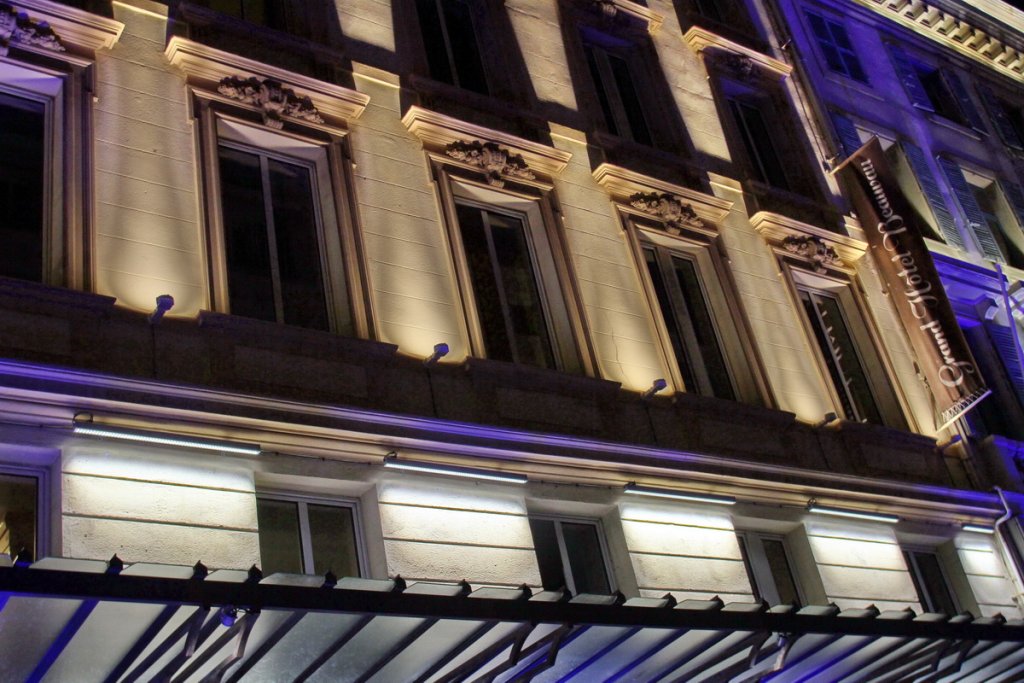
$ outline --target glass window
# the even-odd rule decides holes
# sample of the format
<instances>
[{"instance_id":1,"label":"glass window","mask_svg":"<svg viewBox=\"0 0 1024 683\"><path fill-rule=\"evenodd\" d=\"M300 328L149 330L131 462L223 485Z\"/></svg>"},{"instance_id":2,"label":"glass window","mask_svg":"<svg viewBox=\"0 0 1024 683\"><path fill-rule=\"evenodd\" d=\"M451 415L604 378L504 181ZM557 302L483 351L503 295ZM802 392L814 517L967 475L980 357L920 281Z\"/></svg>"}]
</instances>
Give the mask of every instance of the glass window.
<instances>
[{"instance_id":1,"label":"glass window","mask_svg":"<svg viewBox=\"0 0 1024 683\"><path fill-rule=\"evenodd\" d=\"M938 556L933 552L909 550L904 550L904 557L922 607L926 612L943 613L952 616L960 611Z\"/></svg>"},{"instance_id":2,"label":"glass window","mask_svg":"<svg viewBox=\"0 0 1024 683\"><path fill-rule=\"evenodd\" d=\"M482 331L487 358L551 368L556 366L546 313L543 305L528 234L525 216L498 212L492 209L459 202L457 206L457 217Z\"/></svg>"},{"instance_id":3,"label":"glass window","mask_svg":"<svg viewBox=\"0 0 1024 683\"><path fill-rule=\"evenodd\" d=\"M34 477L9 474L0 472L0 554L12 558L26 552L33 558L38 557L38 498L39 492L38 479Z\"/></svg>"},{"instance_id":4,"label":"glass window","mask_svg":"<svg viewBox=\"0 0 1024 683\"><path fill-rule=\"evenodd\" d=\"M584 52L608 132L641 144L651 145L653 141L640 97L635 69L631 62L635 48L627 45L613 48L584 39Z\"/></svg>"},{"instance_id":5,"label":"glass window","mask_svg":"<svg viewBox=\"0 0 1024 683\"><path fill-rule=\"evenodd\" d=\"M417 0L416 4L430 75L434 79L483 94L488 94L488 87L477 39L477 31L473 21L471 4L462 0Z\"/></svg>"},{"instance_id":6,"label":"glass window","mask_svg":"<svg viewBox=\"0 0 1024 683\"><path fill-rule=\"evenodd\" d=\"M613 592L600 525L596 521L555 519L531 517L530 524L544 590L557 590L565 586L574 596L582 593L607 595Z\"/></svg>"},{"instance_id":7,"label":"glass window","mask_svg":"<svg viewBox=\"0 0 1024 683\"><path fill-rule=\"evenodd\" d=\"M882 425L881 415L870 386L864 363L858 350L839 299L833 294L805 289L799 289L799 296L816 342L841 405L844 417L851 420L871 422Z\"/></svg>"},{"instance_id":8,"label":"glass window","mask_svg":"<svg viewBox=\"0 0 1024 683\"><path fill-rule=\"evenodd\" d=\"M257 510L262 568L265 576L276 572L291 573L302 573L322 575L329 571L340 577L360 575L355 506L327 501L318 501L287 497L259 496L257 500Z\"/></svg>"},{"instance_id":9,"label":"glass window","mask_svg":"<svg viewBox=\"0 0 1024 683\"><path fill-rule=\"evenodd\" d=\"M41 102L0 92L0 160L0 204L3 208L3 218L0 222L0 240L4 246L0 251L0 276L41 282L44 278L44 221L46 194L46 174L45 105Z\"/></svg>"},{"instance_id":10,"label":"glass window","mask_svg":"<svg viewBox=\"0 0 1024 683\"><path fill-rule=\"evenodd\" d=\"M729 98L728 103L740 134L743 145L755 175L760 181L784 190L790 189L790 184L787 179L786 169L773 142L777 138L769 126L766 118L764 104L760 101L743 98Z\"/></svg>"},{"instance_id":11,"label":"glass window","mask_svg":"<svg viewBox=\"0 0 1024 683\"><path fill-rule=\"evenodd\" d=\"M766 600L770 605L789 604L799 607L802 603L798 582L788 550L782 537L749 532L739 534L740 548L754 595L755 601Z\"/></svg>"},{"instance_id":12,"label":"glass window","mask_svg":"<svg viewBox=\"0 0 1024 683\"><path fill-rule=\"evenodd\" d=\"M815 39L830 70L866 84L868 80L843 24L813 13L806 13Z\"/></svg>"},{"instance_id":13,"label":"glass window","mask_svg":"<svg viewBox=\"0 0 1024 683\"><path fill-rule=\"evenodd\" d=\"M645 244L642 249L655 294L684 383L689 391L722 398L735 399L735 394L722 350L721 342L695 262L689 256L650 244Z\"/></svg>"}]
</instances>

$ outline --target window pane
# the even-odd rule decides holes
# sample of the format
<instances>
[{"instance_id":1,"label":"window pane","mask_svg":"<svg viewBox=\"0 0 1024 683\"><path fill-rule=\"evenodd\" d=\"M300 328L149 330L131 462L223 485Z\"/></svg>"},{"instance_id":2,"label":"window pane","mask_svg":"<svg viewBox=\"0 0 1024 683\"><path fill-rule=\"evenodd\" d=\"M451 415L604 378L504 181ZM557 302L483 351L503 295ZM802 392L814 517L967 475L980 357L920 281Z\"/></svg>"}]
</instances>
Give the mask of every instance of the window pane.
<instances>
[{"instance_id":1,"label":"window pane","mask_svg":"<svg viewBox=\"0 0 1024 683\"><path fill-rule=\"evenodd\" d=\"M282 302L285 323L322 330L329 328L323 282L318 232L310 170L305 167L270 159L268 163Z\"/></svg>"},{"instance_id":2,"label":"window pane","mask_svg":"<svg viewBox=\"0 0 1024 683\"><path fill-rule=\"evenodd\" d=\"M753 104L736 100L729 100L740 129L744 144L760 180L781 189L788 189L789 186L784 169L772 143L773 136L768 127L761 109Z\"/></svg>"},{"instance_id":3,"label":"window pane","mask_svg":"<svg viewBox=\"0 0 1024 683\"><path fill-rule=\"evenodd\" d=\"M678 283L683 296L694 331L699 349L699 353L710 382L713 395L720 398L734 399L734 394L720 346L719 341L694 264L690 260L677 257L673 257L672 261Z\"/></svg>"},{"instance_id":4,"label":"window pane","mask_svg":"<svg viewBox=\"0 0 1024 683\"><path fill-rule=\"evenodd\" d=\"M590 524L560 522L576 594L586 593L606 595L611 592L599 539L597 526Z\"/></svg>"},{"instance_id":5,"label":"window pane","mask_svg":"<svg viewBox=\"0 0 1024 683\"><path fill-rule=\"evenodd\" d=\"M474 207L457 205L457 215L462 239L470 274L473 292L476 299L478 317L480 321L488 358L512 362L514 358L501 302L501 289L496 279L494 266L492 262L482 210Z\"/></svg>"},{"instance_id":6,"label":"window pane","mask_svg":"<svg viewBox=\"0 0 1024 683\"><path fill-rule=\"evenodd\" d=\"M356 536L352 509L348 507L312 504L308 504L307 507L310 536L314 565L312 573L323 575L329 570L339 577L350 576L359 576Z\"/></svg>"},{"instance_id":7,"label":"window pane","mask_svg":"<svg viewBox=\"0 0 1024 683\"><path fill-rule=\"evenodd\" d=\"M436 0L417 0L416 5L430 76L436 80L448 83L455 84L454 76L450 61L440 16Z\"/></svg>"},{"instance_id":8,"label":"window pane","mask_svg":"<svg viewBox=\"0 0 1024 683\"><path fill-rule=\"evenodd\" d=\"M685 349L678 319L667 290L667 285L654 249L645 248L644 253L649 273L654 287L660 310L665 321L670 339L684 382L688 391L696 391L698 386L691 367L689 355Z\"/></svg>"},{"instance_id":9,"label":"window pane","mask_svg":"<svg viewBox=\"0 0 1024 683\"><path fill-rule=\"evenodd\" d=\"M276 572L303 573L303 565L297 504L293 502L257 498L257 512L262 570L265 576Z\"/></svg>"},{"instance_id":10,"label":"window pane","mask_svg":"<svg viewBox=\"0 0 1024 683\"><path fill-rule=\"evenodd\" d=\"M603 56L603 51L589 44L584 44L584 50L590 73L603 115L608 132L617 136L619 133L612 110L607 87L598 62L598 51Z\"/></svg>"},{"instance_id":11,"label":"window pane","mask_svg":"<svg viewBox=\"0 0 1024 683\"><path fill-rule=\"evenodd\" d=\"M765 555L781 604L787 604L800 605L799 595L794 576L787 557L784 544L781 540L773 539L762 539Z\"/></svg>"},{"instance_id":12,"label":"window pane","mask_svg":"<svg viewBox=\"0 0 1024 683\"><path fill-rule=\"evenodd\" d=\"M467 3L460 0L446 0L443 4L447 33L459 86L486 95L488 90L483 66L477 40L477 32L472 21L470 8Z\"/></svg>"},{"instance_id":13,"label":"window pane","mask_svg":"<svg viewBox=\"0 0 1024 683\"><path fill-rule=\"evenodd\" d=\"M31 553L33 558L37 557L36 532L38 527L36 506L38 498L37 478L0 474L0 555L17 556L23 549Z\"/></svg>"},{"instance_id":14,"label":"window pane","mask_svg":"<svg viewBox=\"0 0 1024 683\"><path fill-rule=\"evenodd\" d=\"M752 591L753 597L755 602L760 602L763 598L761 590L754 572L750 557L750 552L748 546L748 542L745 536L738 536L738 541L741 554L745 569Z\"/></svg>"},{"instance_id":15,"label":"window pane","mask_svg":"<svg viewBox=\"0 0 1024 683\"><path fill-rule=\"evenodd\" d=\"M530 519L529 521L538 562L542 585L545 590L556 590L566 586L565 575L563 571L562 560L555 530L555 521L540 519Z\"/></svg>"},{"instance_id":16,"label":"window pane","mask_svg":"<svg viewBox=\"0 0 1024 683\"><path fill-rule=\"evenodd\" d=\"M634 84L634 79L628 64L625 60L617 56L609 54L608 61L614 77L620 100L630 127L631 137L636 142L648 145L652 143L650 133L644 115L639 95Z\"/></svg>"},{"instance_id":17,"label":"window pane","mask_svg":"<svg viewBox=\"0 0 1024 683\"><path fill-rule=\"evenodd\" d=\"M0 221L0 238L4 247L0 250L0 275L39 282L43 280L43 231L45 164L44 106L40 103L0 93L0 162L0 205L3 209L3 217Z\"/></svg>"},{"instance_id":18,"label":"window pane","mask_svg":"<svg viewBox=\"0 0 1024 683\"><path fill-rule=\"evenodd\" d=\"M220 179L230 306L232 314L272 321L276 321L275 300L270 258L260 159L257 155L221 146L219 151L220 161Z\"/></svg>"},{"instance_id":19,"label":"window pane","mask_svg":"<svg viewBox=\"0 0 1024 683\"><path fill-rule=\"evenodd\" d=\"M922 607L928 611L944 613L948 615L955 615L958 611L957 607L944 576L937 556L933 553L917 552L909 552L904 555L913 557L911 562L908 556L908 564Z\"/></svg>"}]
</instances>

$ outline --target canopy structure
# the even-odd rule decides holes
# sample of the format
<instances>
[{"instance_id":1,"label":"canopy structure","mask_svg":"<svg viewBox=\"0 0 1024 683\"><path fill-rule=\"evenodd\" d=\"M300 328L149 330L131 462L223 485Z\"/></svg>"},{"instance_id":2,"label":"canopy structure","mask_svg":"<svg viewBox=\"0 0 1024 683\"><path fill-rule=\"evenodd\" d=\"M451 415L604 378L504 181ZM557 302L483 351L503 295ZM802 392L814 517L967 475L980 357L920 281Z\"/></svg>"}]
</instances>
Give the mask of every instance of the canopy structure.
<instances>
[{"instance_id":1,"label":"canopy structure","mask_svg":"<svg viewBox=\"0 0 1024 683\"><path fill-rule=\"evenodd\" d=\"M770 608L759 604L700 601L580 595L514 589L378 580L274 574L264 579L256 568L248 572L147 564L123 565L116 557L107 562L48 558L27 566L0 567L0 681L233 681L588 681L934 681L991 682L1024 680L1024 622L900 611L879 613L874 608L839 611L836 607Z\"/></svg>"}]
</instances>

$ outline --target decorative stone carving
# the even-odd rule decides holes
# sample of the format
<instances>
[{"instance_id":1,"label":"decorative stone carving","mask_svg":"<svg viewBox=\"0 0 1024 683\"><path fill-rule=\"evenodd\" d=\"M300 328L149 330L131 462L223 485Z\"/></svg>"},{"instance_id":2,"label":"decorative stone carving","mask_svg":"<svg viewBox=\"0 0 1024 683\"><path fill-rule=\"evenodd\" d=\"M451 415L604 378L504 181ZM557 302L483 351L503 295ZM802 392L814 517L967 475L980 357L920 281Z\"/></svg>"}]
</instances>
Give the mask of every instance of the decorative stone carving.
<instances>
[{"instance_id":1,"label":"decorative stone carving","mask_svg":"<svg viewBox=\"0 0 1024 683\"><path fill-rule=\"evenodd\" d=\"M727 52L721 59L723 65L731 71L733 75L742 80L747 81L751 80L754 76L756 68L756 64L752 58L743 54L732 52Z\"/></svg>"},{"instance_id":2,"label":"decorative stone carving","mask_svg":"<svg viewBox=\"0 0 1024 683\"><path fill-rule=\"evenodd\" d=\"M592 0L592 7L603 15L606 19L614 19L618 12L618 8L614 0Z\"/></svg>"},{"instance_id":3,"label":"decorative stone carving","mask_svg":"<svg viewBox=\"0 0 1024 683\"><path fill-rule=\"evenodd\" d=\"M515 177L532 180L536 177L521 155L516 155L494 143L477 141L458 141L448 144L445 148L445 154L453 159L475 166L485 171L487 175L487 182L491 185L497 187L503 187L505 183L503 176Z\"/></svg>"},{"instance_id":4,"label":"decorative stone carving","mask_svg":"<svg viewBox=\"0 0 1024 683\"><path fill-rule=\"evenodd\" d=\"M812 261L815 272L822 273L826 272L826 266L834 266L841 265L841 258L835 249L827 244L818 236L788 236L782 242L783 247L790 252L806 258Z\"/></svg>"},{"instance_id":5,"label":"decorative stone carving","mask_svg":"<svg viewBox=\"0 0 1024 683\"><path fill-rule=\"evenodd\" d=\"M643 212L661 219L665 221L666 229L673 234L679 234L683 227L702 228L704 224L690 204L684 202L676 196L665 193L637 193L629 197L630 204Z\"/></svg>"},{"instance_id":6,"label":"decorative stone carving","mask_svg":"<svg viewBox=\"0 0 1024 683\"><path fill-rule=\"evenodd\" d=\"M20 12L10 5L0 2L0 56L6 55L10 44L15 43L42 48L56 52L65 52L66 48L47 22L35 22L24 12Z\"/></svg>"},{"instance_id":7,"label":"decorative stone carving","mask_svg":"<svg viewBox=\"0 0 1024 683\"><path fill-rule=\"evenodd\" d=\"M219 82L218 92L232 99L262 108L264 125L280 130L284 124L283 117L295 118L315 123L324 123L323 119L309 97L296 94L294 90L284 87L280 82L269 79L226 77Z\"/></svg>"}]
</instances>

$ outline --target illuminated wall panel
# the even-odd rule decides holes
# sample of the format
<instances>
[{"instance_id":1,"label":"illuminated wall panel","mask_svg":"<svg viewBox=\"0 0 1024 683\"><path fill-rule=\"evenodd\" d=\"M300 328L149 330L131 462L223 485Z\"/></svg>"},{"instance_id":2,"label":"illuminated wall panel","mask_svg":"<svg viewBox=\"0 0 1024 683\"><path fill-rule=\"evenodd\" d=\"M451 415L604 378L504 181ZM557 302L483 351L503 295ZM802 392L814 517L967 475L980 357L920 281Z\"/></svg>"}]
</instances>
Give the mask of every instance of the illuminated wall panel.
<instances>
[{"instance_id":1,"label":"illuminated wall panel","mask_svg":"<svg viewBox=\"0 0 1024 683\"><path fill-rule=\"evenodd\" d=\"M1015 587L1006 575L1006 570L998 555L991 537L985 537L972 533L963 533L954 540L956 555L963 569L982 616L1001 614L1008 619L1021 618L1021 609L1014 604Z\"/></svg>"},{"instance_id":2,"label":"illuminated wall panel","mask_svg":"<svg viewBox=\"0 0 1024 683\"><path fill-rule=\"evenodd\" d=\"M558 0L509 0L505 5L525 63L530 73L531 84L538 99L573 110L577 109L573 85L558 20Z\"/></svg>"}]
</instances>

